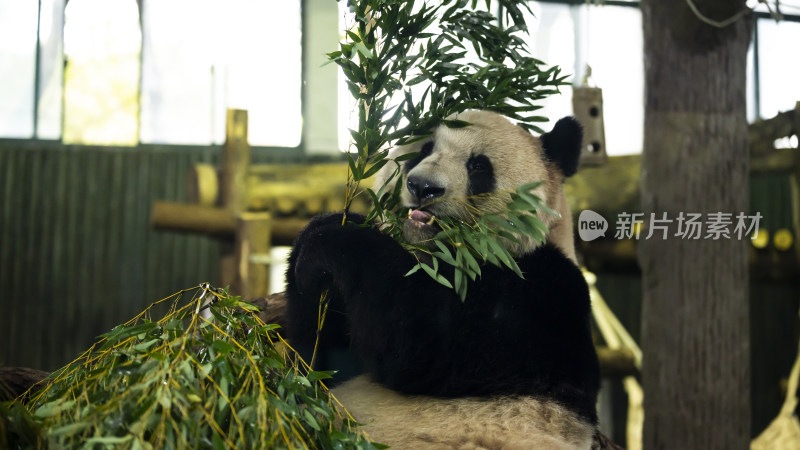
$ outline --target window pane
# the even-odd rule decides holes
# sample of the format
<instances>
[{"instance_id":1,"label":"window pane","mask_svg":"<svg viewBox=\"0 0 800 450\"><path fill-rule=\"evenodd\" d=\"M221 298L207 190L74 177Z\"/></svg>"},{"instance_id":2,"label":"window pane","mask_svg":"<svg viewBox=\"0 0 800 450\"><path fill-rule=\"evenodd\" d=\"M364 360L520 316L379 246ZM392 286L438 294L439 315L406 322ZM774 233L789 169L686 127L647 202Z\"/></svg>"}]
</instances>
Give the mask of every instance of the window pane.
<instances>
[{"instance_id":1,"label":"window pane","mask_svg":"<svg viewBox=\"0 0 800 450\"><path fill-rule=\"evenodd\" d=\"M206 145L216 141L215 134L213 106L215 101L214 54L215 28L211 1L173 0L144 1L143 8L143 31L141 141L149 143L198 144Z\"/></svg>"},{"instance_id":2,"label":"window pane","mask_svg":"<svg viewBox=\"0 0 800 450\"><path fill-rule=\"evenodd\" d=\"M641 13L639 8L606 6L594 7L585 7L588 11L584 37L586 41L586 60L592 69L592 78L595 85L603 89L604 118L607 154L614 155L637 153L641 152L643 140L644 110L644 76Z\"/></svg>"},{"instance_id":3,"label":"window pane","mask_svg":"<svg viewBox=\"0 0 800 450\"><path fill-rule=\"evenodd\" d=\"M762 118L772 118L779 112L794 109L796 101L800 101L800 75L800 60L796 46L800 41L800 23L794 22L782 22L776 23L772 20L763 20L758 20L760 103L760 113Z\"/></svg>"},{"instance_id":4,"label":"window pane","mask_svg":"<svg viewBox=\"0 0 800 450\"><path fill-rule=\"evenodd\" d=\"M36 41L38 2L34 0L16 0L14 1L0 1L0 137L29 138L33 136L33 123Z\"/></svg>"},{"instance_id":5,"label":"window pane","mask_svg":"<svg viewBox=\"0 0 800 450\"><path fill-rule=\"evenodd\" d=\"M223 27L228 38L225 46L219 46L219 56L224 58L223 67L227 64L226 95L228 107L249 109L249 137L251 145L295 147L299 145L302 125L301 98L301 75L302 58L301 35L301 11L300 0L263 1L259 0L239 0L235 2L228 0L219 3L224 12L237 12L226 15ZM224 116L224 108L220 107L218 113L220 118Z\"/></svg>"},{"instance_id":6,"label":"window pane","mask_svg":"<svg viewBox=\"0 0 800 450\"><path fill-rule=\"evenodd\" d=\"M603 89L605 135L608 155L617 155L641 152L643 134L644 80L641 14L638 8L606 6L572 6L558 4L531 2L532 10L536 17L528 20L533 55L547 64L560 66L563 74L575 74L568 79L575 85L582 85L587 63L592 69L589 85ZM563 116L572 114L572 86L561 87L562 95L548 97L542 114L550 118L550 125Z\"/></svg>"},{"instance_id":7,"label":"window pane","mask_svg":"<svg viewBox=\"0 0 800 450\"><path fill-rule=\"evenodd\" d=\"M40 34L39 32L40 48L39 114L36 137L43 139L61 139L62 111L63 53L62 32L64 21L64 12L65 0L41 0L41 7Z\"/></svg>"},{"instance_id":8,"label":"window pane","mask_svg":"<svg viewBox=\"0 0 800 450\"><path fill-rule=\"evenodd\" d=\"M144 44L142 84L142 142L189 144L222 143L225 137L225 109L230 108L248 109L249 113L249 140L252 145L293 147L299 145L302 121L301 110L301 21L299 0L268 2L257 0L222 1L218 0L160 0L144 2Z\"/></svg>"},{"instance_id":9,"label":"window pane","mask_svg":"<svg viewBox=\"0 0 800 450\"><path fill-rule=\"evenodd\" d=\"M65 54L67 59L64 102L65 106L64 141L68 143L135 145L138 141L138 96L141 35L139 27L138 7L135 0L71 0L67 5L65 13L64 42Z\"/></svg>"},{"instance_id":10,"label":"window pane","mask_svg":"<svg viewBox=\"0 0 800 450\"><path fill-rule=\"evenodd\" d=\"M345 77L341 68L338 68L338 126L339 130L338 135L338 146L341 151L348 151L351 138L349 129L356 130L358 126L358 119L357 102L350 93L345 82ZM344 30L350 29L355 23L355 15L348 10L347 2L338 2L339 12L339 30L340 34L339 38L340 42L345 40L345 34ZM340 47L336 45L336 51Z\"/></svg>"},{"instance_id":11,"label":"window pane","mask_svg":"<svg viewBox=\"0 0 800 450\"><path fill-rule=\"evenodd\" d=\"M534 17L525 17L530 35L528 43L533 56L544 62L546 66L560 66L562 75L569 75L568 82L573 82L575 72L576 56L574 18L574 9L567 5L535 2L531 2L531 7ZM547 131L560 118L572 114L572 87L568 85L560 88L561 95L551 95L543 101L541 115L550 118L548 123L539 126Z\"/></svg>"}]
</instances>

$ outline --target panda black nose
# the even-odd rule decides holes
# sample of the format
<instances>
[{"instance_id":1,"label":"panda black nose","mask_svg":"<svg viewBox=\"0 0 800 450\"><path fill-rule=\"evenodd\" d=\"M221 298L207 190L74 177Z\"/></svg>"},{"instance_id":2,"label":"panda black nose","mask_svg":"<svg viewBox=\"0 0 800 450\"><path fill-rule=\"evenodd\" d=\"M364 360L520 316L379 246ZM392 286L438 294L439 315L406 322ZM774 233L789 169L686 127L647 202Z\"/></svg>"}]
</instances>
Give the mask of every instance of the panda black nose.
<instances>
[{"instance_id":1,"label":"panda black nose","mask_svg":"<svg viewBox=\"0 0 800 450\"><path fill-rule=\"evenodd\" d=\"M437 185L429 180L428 180L413 176L408 178L407 183L407 189L418 201L430 201L438 197L441 197L445 192L445 188Z\"/></svg>"}]
</instances>

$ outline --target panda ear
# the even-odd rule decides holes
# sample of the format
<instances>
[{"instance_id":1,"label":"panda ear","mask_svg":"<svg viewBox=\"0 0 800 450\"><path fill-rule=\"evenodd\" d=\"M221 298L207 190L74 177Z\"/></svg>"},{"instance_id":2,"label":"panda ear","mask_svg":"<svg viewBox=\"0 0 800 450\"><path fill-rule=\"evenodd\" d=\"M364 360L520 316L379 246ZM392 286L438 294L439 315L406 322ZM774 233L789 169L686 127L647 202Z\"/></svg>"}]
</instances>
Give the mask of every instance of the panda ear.
<instances>
[{"instance_id":1,"label":"panda ear","mask_svg":"<svg viewBox=\"0 0 800 450\"><path fill-rule=\"evenodd\" d=\"M542 134L540 138L546 158L551 161L555 162L559 167L565 177L569 177L573 175L577 172L581 150L583 132L581 126L575 118L571 117L565 117L557 121L550 132Z\"/></svg>"}]
</instances>

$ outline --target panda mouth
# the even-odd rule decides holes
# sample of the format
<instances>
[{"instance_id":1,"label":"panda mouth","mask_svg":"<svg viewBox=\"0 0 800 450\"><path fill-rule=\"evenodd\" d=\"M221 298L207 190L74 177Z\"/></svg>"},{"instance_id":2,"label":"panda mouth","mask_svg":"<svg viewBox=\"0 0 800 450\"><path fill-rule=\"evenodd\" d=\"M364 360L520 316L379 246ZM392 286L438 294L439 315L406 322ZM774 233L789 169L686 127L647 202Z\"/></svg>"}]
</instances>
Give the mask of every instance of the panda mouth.
<instances>
[{"instance_id":1,"label":"panda mouth","mask_svg":"<svg viewBox=\"0 0 800 450\"><path fill-rule=\"evenodd\" d=\"M419 209L409 209L408 220L418 227L432 227L435 225L435 221L436 217L432 214L426 211Z\"/></svg>"},{"instance_id":2,"label":"panda mouth","mask_svg":"<svg viewBox=\"0 0 800 450\"><path fill-rule=\"evenodd\" d=\"M408 216L403 222L403 236L406 242L426 246L433 246L432 239L442 230L436 218L431 212L421 209L408 209Z\"/></svg>"}]
</instances>

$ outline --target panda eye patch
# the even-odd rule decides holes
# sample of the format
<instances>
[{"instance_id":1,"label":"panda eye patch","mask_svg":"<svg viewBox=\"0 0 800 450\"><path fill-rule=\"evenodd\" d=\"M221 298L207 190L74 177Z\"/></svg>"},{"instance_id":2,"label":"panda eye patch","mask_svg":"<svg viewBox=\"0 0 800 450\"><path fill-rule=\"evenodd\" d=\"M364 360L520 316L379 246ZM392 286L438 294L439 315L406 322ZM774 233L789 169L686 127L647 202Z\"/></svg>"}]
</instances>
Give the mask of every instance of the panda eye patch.
<instances>
[{"instance_id":1,"label":"panda eye patch","mask_svg":"<svg viewBox=\"0 0 800 450\"><path fill-rule=\"evenodd\" d=\"M434 141L427 141L422 147L420 151L418 156L410 160L408 160L404 166L405 173L409 172L420 162L425 158L431 154L434 147Z\"/></svg>"},{"instance_id":2,"label":"panda eye patch","mask_svg":"<svg viewBox=\"0 0 800 450\"><path fill-rule=\"evenodd\" d=\"M423 157L425 157L429 156L432 152L434 146L434 142L432 141L427 141L423 146L420 152Z\"/></svg>"},{"instance_id":3,"label":"panda eye patch","mask_svg":"<svg viewBox=\"0 0 800 450\"><path fill-rule=\"evenodd\" d=\"M472 155L466 163L469 181L469 190L472 195L484 194L494 190L496 182L492 163L488 157L484 155Z\"/></svg>"},{"instance_id":4,"label":"panda eye patch","mask_svg":"<svg viewBox=\"0 0 800 450\"><path fill-rule=\"evenodd\" d=\"M473 156L468 160L467 165L467 169L469 173L478 172L482 172L491 169L491 165L488 159L482 155L477 156Z\"/></svg>"}]
</instances>

